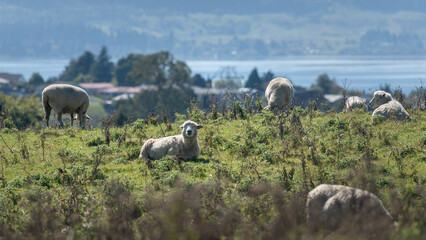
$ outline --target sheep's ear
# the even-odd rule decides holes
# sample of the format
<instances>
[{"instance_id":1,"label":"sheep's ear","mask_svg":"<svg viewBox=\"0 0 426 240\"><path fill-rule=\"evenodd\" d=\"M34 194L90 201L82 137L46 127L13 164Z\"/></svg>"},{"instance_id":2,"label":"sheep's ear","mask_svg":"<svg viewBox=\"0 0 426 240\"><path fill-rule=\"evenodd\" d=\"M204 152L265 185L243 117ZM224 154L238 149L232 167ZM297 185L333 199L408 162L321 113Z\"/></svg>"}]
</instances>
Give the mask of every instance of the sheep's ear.
<instances>
[{"instance_id":1,"label":"sheep's ear","mask_svg":"<svg viewBox=\"0 0 426 240\"><path fill-rule=\"evenodd\" d=\"M199 124L195 127L198 129L202 128L204 127L200 124Z\"/></svg>"},{"instance_id":2,"label":"sheep's ear","mask_svg":"<svg viewBox=\"0 0 426 240\"><path fill-rule=\"evenodd\" d=\"M180 128L184 128L184 125L181 125Z\"/></svg>"},{"instance_id":3,"label":"sheep's ear","mask_svg":"<svg viewBox=\"0 0 426 240\"><path fill-rule=\"evenodd\" d=\"M86 114L86 118L89 120L91 120L91 117L87 115Z\"/></svg>"},{"instance_id":4,"label":"sheep's ear","mask_svg":"<svg viewBox=\"0 0 426 240\"><path fill-rule=\"evenodd\" d=\"M381 93L381 97L385 97L386 95L386 93Z\"/></svg>"}]
</instances>

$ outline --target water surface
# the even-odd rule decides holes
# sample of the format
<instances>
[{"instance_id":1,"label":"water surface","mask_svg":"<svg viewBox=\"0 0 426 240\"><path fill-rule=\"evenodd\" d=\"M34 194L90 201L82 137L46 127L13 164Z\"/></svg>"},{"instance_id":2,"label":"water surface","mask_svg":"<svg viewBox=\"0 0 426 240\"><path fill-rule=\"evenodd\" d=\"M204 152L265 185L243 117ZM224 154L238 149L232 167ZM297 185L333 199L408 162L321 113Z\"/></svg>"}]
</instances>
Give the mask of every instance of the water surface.
<instances>
[{"instance_id":1,"label":"water surface","mask_svg":"<svg viewBox=\"0 0 426 240\"><path fill-rule=\"evenodd\" d=\"M276 76L282 76L290 78L294 84L299 86L308 87L312 85L320 74L326 73L339 84L343 86L346 81L346 89L355 89L367 92L373 92L386 84L390 84L392 89L400 87L404 93L408 93L416 88L421 86L426 80L426 57L368 57L308 56L301 57L290 57L279 60L237 61L213 61L187 60L186 62L191 69L193 74L199 73L206 78L220 79L219 69L229 67L235 70L235 75L240 77L245 81L253 69L257 67L259 75L271 70ZM0 60L0 72L21 73L28 80L34 72L40 73L45 80L51 77L59 76L64 70L69 63L69 59L54 59L52 60L16 60L10 61Z\"/></svg>"}]
</instances>

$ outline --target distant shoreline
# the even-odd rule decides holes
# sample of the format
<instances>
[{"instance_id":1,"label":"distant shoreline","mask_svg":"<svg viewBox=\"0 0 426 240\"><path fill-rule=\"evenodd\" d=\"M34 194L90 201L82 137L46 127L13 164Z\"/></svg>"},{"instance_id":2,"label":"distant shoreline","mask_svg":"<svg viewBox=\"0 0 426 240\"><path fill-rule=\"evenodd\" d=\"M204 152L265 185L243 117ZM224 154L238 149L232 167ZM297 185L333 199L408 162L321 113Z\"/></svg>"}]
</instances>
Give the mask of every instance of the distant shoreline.
<instances>
[{"instance_id":1,"label":"distant shoreline","mask_svg":"<svg viewBox=\"0 0 426 240\"><path fill-rule=\"evenodd\" d=\"M192 75L199 74L206 78L213 78L221 67L229 66L234 67L237 74L245 81L246 81L252 69L257 68L260 76L266 72L271 71L277 76L284 76L289 78L297 85L305 87L310 87L315 81L317 76L321 74L326 73L340 85L346 79L350 84L349 89L354 89L367 92L377 91L379 87L389 83L393 89L399 87L407 94L416 88L422 85L426 78L426 56L409 55L401 56L353 56L347 55L343 56L337 55L301 55L299 56L289 56L281 58L253 60L184 60L192 71ZM28 80L34 72L40 73L45 80L51 77L56 77L63 72L65 68L69 63L71 59L40 59L27 58L23 59L0 59L0 72L17 73L22 74ZM119 59L113 59L114 63Z\"/></svg>"}]
</instances>

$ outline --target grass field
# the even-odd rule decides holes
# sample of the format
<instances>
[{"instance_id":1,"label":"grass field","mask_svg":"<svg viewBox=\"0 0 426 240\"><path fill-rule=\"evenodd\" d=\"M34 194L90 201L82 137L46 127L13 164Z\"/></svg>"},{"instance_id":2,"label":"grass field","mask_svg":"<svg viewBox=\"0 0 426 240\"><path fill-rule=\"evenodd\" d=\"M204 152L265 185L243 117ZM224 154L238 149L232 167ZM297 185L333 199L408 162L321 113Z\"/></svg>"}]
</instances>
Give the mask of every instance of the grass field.
<instances>
[{"instance_id":1,"label":"grass field","mask_svg":"<svg viewBox=\"0 0 426 240\"><path fill-rule=\"evenodd\" d=\"M175 123L165 123L156 119L140 120L120 128L109 126L102 129L83 130L74 128L17 131L13 129L2 129L0 144L1 153L0 236L6 239L52 239L69 237L81 239L311 239L306 230L306 193L321 183L340 184L365 189L377 195L398 224L392 239L419 239L426 236L426 114L421 111L411 111L412 122L388 121L372 124L370 113L327 113L298 108L280 115L267 111L259 113L236 104L225 114L205 113L195 108L186 115L178 115ZM188 118L201 124L205 127L199 130L200 155L198 159L180 161L172 155L153 162L153 168L149 169L143 160L138 159L140 149L145 139L180 134L179 125Z\"/></svg>"}]
</instances>

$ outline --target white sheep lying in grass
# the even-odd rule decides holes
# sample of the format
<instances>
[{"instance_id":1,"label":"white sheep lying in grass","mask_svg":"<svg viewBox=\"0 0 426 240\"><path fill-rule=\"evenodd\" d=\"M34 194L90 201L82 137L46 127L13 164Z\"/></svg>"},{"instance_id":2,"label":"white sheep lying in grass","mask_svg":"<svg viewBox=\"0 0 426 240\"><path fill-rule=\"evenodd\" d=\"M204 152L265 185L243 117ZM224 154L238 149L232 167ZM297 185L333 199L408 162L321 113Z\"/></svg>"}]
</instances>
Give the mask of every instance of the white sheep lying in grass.
<instances>
[{"instance_id":1,"label":"white sheep lying in grass","mask_svg":"<svg viewBox=\"0 0 426 240\"><path fill-rule=\"evenodd\" d=\"M352 96L347 99L345 103L345 111L347 112L351 111L355 109L362 109L365 111L367 111L367 107L365 101L361 98L357 96Z\"/></svg>"},{"instance_id":2,"label":"white sheep lying in grass","mask_svg":"<svg viewBox=\"0 0 426 240\"><path fill-rule=\"evenodd\" d=\"M384 236L395 224L390 214L384 207L379 198L370 192L358 189L340 185L334 185L322 184L309 192L307 199L307 219L308 227L312 233L317 233L320 229L326 234L333 232L344 234L364 233L369 236L375 235Z\"/></svg>"},{"instance_id":3,"label":"white sheep lying in grass","mask_svg":"<svg viewBox=\"0 0 426 240\"><path fill-rule=\"evenodd\" d=\"M184 124L180 126L182 129L182 134L180 135L170 136L157 139L148 139L144 144L141 149L139 158L145 159L149 164L151 160L156 160L161 158L167 155L174 155L182 159L189 159L196 158L200 155L200 150L197 137L198 135L198 129L202 128L203 126L192 121L187 120Z\"/></svg>"},{"instance_id":4,"label":"white sheep lying in grass","mask_svg":"<svg viewBox=\"0 0 426 240\"><path fill-rule=\"evenodd\" d=\"M57 116L57 120L60 126L63 126L62 118L62 114L69 113L71 116L71 127L74 119L73 114L77 114L77 117L80 122L80 127L85 127L86 118L91 119L86 113L89 106L89 97L86 91L78 87L66 84L52 84L45 88L42 93L42 100L45 113L45 118L46 126L49 127L49 119L51 112L52 108L56 112Z\"/></svg>"},{"instance_id":5,"label":"white sheep lying in grass","mask_svg":"<svg viewBox=\"0 0 426 240\"><path fill-rule=\"evenodd\" d=\"M265 91L265 94L268 104L265 108L266 109L275 109L282 110L289 105L292 100L294 97L294 90L293 86L289 80L285 78L279 77L276 78L270 81Z\"/></svg>"},{"instance_id":6,"label":"white sheep lying in grass","mask_svg":"<svg viewBox=\"0 0 426 240\"><path fill-rule=\"evenodd\" d=\"M376 91L368 105L374 109L375 108L372 115L372 119L377 116L382 116L386 119L405 120L409 121L411 118L408 113L402 105L398 101L394 100L390 94L384 91Z\"/></svg>"}]
</instances>

